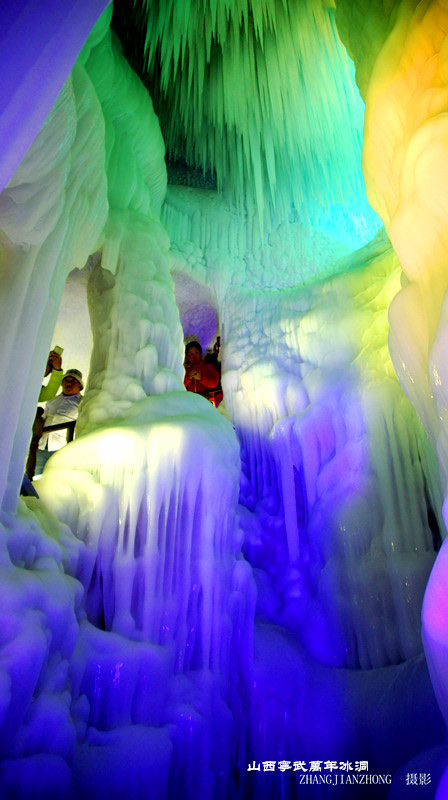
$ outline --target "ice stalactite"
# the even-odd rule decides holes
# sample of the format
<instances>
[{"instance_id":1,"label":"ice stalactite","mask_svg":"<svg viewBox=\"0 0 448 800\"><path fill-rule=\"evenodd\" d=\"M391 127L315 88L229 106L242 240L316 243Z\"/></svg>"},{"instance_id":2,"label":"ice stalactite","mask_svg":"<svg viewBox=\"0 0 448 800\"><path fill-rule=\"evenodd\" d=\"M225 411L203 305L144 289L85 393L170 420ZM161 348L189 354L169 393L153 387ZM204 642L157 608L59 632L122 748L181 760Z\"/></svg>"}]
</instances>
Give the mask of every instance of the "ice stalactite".
<instances>
[{"instance_id":1,"label":"ice stalactite","mask_svg":"<svg viewBox=\"0 0 448 800\"><path fill-rule=\"evenodd\" d=\"M236 441L231 444L225 434L229 424L197 399L183 393L165 396L164 401L153 398L133 405L124 422L84 436L52 462L55 469L69 470L74 457L77 466L74 478L67 475L69 482L59 495L54 494L50 468L39 484L42 495L89 546L86 552L87 563L81 563L77 576L87 588L88 617L96 624L130 637L159 643L176 642L178 669L189 667L192 660L201 669L219 664L225 653L219 650L220 632L220 617L223 599L209 572L213 562L226 580L234 543L238 460ZM195 438L205 463L193 462L187 475L182 468L184 448L187 452ZM221 488L219 503L207 508L203 505L218 484ZM99 497L91 516L89 499L99 492ZM215 446L207 446L207 438L214 429ZM182 426L182 415L193 419Z\"/></svg>"},{"instance_id":2,"label":"ice stalactite","mask_svg":"<svg viewBox=\"0 0 448 800\"><path fill-rule=\"evenodd\" d=\"M347 207L347 197L364 193L359 169L363 108L351 77L351 64L336 32L333 10L318 0L292 4L240 0L235 3L217 2L145 2L141 18L146 17L145 65L142 71L154 93L168 148L174 156L180 153L196 165L216 172L218 186L241 209L248 208L267 223L273 210L278 214L278 219L287 218L292 202L302 215L312 217L321 213L320 205L325 207L336 201Z\"/></svg>"},{"instance_id":3,"label":"ice stalactite","mask_svg":"<svg viewBox=\"0 0 448 800\"><path fill-rule=\"evenodd\" d=\"M174 256L187 261L193 278L196 271L199 282L210 282L202 263L208 263L214 274L212 282L215 290L219 283L225 291L229 283L260 289L281 289L315 281L317 277L324 278L336 273L341 267L340 260L369 241L377 231L376 226L362 225L360 220L351 220L346 216L346 229L336 224L332 230L325 229L325 218L321 227L309 231L300 216L293 214L280 222L273 220L265 228L264 237L261 236L257 217L249 214L237 215L228 202L214 191L175 185L168 187L166 199L162 209L161 219L173 243Z\"/></svg>"}]
</instances>

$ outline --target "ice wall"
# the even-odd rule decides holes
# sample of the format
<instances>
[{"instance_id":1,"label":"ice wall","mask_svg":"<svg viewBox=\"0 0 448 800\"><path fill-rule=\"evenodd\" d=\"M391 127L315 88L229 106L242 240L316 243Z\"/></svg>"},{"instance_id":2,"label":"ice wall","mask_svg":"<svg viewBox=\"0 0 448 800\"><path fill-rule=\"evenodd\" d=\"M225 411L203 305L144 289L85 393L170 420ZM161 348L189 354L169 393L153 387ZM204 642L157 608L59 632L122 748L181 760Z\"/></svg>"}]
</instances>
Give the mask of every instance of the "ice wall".
<instances>
[{"instance_id":1,"label":"ice wall","mask_svg":"<svg viewBox=\"0 0 448 800\"><path fill-rule=\"evenodd\" d=\"M48 0L44 15L39 5L28 0L3 0L2 12L1 46L5 69L0 90L0 136L2 155L0 167L0 190L2 190L25 155L39 132L56 100L85 40L96 21L108 4L108 0Z\"/></svg>"},{"instance_id":2,"label":"ice wall","mask_svg":"<svg viewBox=\"0 0 448 800\"><path fill-rule=\"evenodd\" d=\"M357 76L366 101L366 120L364 146L364 169L369 200L382 216L403 270L403 287L393 302L390 311L390 348L395 367L400 380L436 446L444 491L447 479L447 447L445 381L447 220L446 209L446 36L448 28L447 10L444 3L397 3L387 12L377 4L359 20L362 35L353 35L356 18L355 3L339 2L340 28L357 62ZM447 693L445 608L447 589L446 554L444 545L431 575L423 607L424 641L433 683L446 721ZM364 36L372 37L376 44L370 53L376 57L365 58L361 49Z\"/></svg>"},{"instance_id":3,"label":"ice wall","mask_svg":"<svg viewBox=\"0 0 448 800\"><path fill-rule=\"evenodd\" d=\"M209 191L170 187L162 216L173 244L176 273L187 275L196 287L206 286L217 310L222 344L224 404L237 432L241 447L240 522L244 533L243 554L253 568L258 591L255 624L254 689L250 696L247 742L249 760L286 758L292 753L359 756L361 747L376 766L393 772L412 755L442 739L442 729L421 651L421 606L426 583L440 543L442 496L435 453L397 379L387 348L389 303L400 289L400 267L384 232L359 252L331 263L323 234L301 239L299 226L288 222L259 247L251 220L237 221L232 209ZM294 777L246 775L246 791L262 798L295 791ZM431 720L432 740L417 736L420 714ZM414 680L421 707L408 705ZM320 281L311 279L312 264L328 275ZM302 277L301 286L294 285L294 274ZM374 733L377 724L383 732L381 737Z\"/></svg>"},{"instance_id":4,"label":"ice wall","mask_svg":"<svg viewBox=\"0 0 448 800\"><path fill-rule=\"evenodd\" d=\"M0 367L7 383L14 381L14 404L8 392L3 393L0 403L3 422L0 485L2 507L10 511L15 507L29 441L30 422L33 416L52 333L66 276L73 266L83 266L89 254L96 249L107 217L107 192L104 168L104 125L98 99L82 68L75 67L31 148L0 196L2 280L1 317L5 329Z\"/></svg>"},{"instance_id":5,"label":"ice wall","mask_svg":"<svg viewBox=\"0 0 448 800\"><path fill-rule=\"evenodd\" d=\"M357 78L366 100L366 117L363 162L369 200L382 217L404 273L402 290L395 299L390 311L391 330L390 343L392 358L401 382L438 448L441 467L446 481L445 431L440 422L444 415L442 349L444 323L443 302L446 290L445 264L446 248L444 153L446 90L444 72L444 43L447 27L447 15L443 3L398 3L391 7L388 14L375 5L364 17L361 36L352 37L350 32L360 19L349 3L338 3L340 28L357 63ZM367 59L362 57L362 35L373 38L374 46Z\"/></svg>"},{"instance_id":6,"label":"ice wall","mask_svg":"<svg viewBox=\"0 0 448 800\"><path fill-rule=\"evenodd\" d=\"M206 204L194 204L191 190L169 192L164 217L178 256L177 268L211 287L219 317L223 351L225 405L237 431L242 449L241 520L246 535L244 550L259 579L259 610L262 616L297 631L313 656L331 665L371 668L404 661L420 651L420 611L424 588L440 541L432 539L427 508L435 510L443 527L438 471L430 446L397 381L387 349L387 309L400 287L398 265L384 233L360 252L332 265L337 276L287 289L288 276L304 267L303 254L297 250L280 276L266 266L268 251L257 272L247 263L245 231L222 206L218 232ZM180 233L200 241L204 249L176 238ZM283 253L287 252L287 226L283 226ZM273 260L281 257L275 243L270 248ZM227 286L222 278L224 269L231 278Z\"/></svg>"}]
</instances>

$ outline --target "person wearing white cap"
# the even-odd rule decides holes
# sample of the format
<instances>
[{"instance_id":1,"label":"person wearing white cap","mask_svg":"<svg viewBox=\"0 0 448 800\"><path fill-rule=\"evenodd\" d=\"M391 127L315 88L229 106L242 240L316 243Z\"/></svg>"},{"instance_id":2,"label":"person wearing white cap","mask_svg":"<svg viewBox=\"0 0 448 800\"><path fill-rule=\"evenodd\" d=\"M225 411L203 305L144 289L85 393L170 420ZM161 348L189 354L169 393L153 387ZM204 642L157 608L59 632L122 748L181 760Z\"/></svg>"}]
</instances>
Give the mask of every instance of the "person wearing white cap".
<instances>
[{"instance_id":1,"label":"person wearing white cap","mask_svg":"<svg viewBox=\"0 0 448 800\"><path fill-rule=\"evenodd\" d=\"M76 369L71 369L66 371L62 379L62 393L47 403L43 417L45 426L76 420L78 415L78 407L82 396L81 392L83 388L82 373ZM53 453L57 451L67 443L67 429L43 433L40 439L38 448L35 475L40 475L46 463Z\"/></svg>"}]
</instances>

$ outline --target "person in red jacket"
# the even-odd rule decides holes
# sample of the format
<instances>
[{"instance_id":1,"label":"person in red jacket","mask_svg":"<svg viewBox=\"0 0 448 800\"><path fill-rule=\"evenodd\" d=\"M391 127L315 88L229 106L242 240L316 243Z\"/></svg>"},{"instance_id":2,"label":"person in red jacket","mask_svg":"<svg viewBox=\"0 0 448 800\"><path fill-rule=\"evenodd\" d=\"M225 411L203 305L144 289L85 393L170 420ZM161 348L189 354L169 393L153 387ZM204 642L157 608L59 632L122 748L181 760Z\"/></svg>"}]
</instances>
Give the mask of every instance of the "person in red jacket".
<instances>
[{"instance_id":1,"label":"person in red jacket","mask_svg":"<svg viewBox=\"0 0 448 800\"><path fill-rule=\"evenodd\" d=\"M214 389L218 385L219 379L219 374L213 364L204 362L202 355L202 349L200 344L196 341L192 341L187 344L185 351L186 359L184 364L185 370L184 384L187 390L193 392L198 393L208 398L210 390Z\"/></svg>"}]
</instances>

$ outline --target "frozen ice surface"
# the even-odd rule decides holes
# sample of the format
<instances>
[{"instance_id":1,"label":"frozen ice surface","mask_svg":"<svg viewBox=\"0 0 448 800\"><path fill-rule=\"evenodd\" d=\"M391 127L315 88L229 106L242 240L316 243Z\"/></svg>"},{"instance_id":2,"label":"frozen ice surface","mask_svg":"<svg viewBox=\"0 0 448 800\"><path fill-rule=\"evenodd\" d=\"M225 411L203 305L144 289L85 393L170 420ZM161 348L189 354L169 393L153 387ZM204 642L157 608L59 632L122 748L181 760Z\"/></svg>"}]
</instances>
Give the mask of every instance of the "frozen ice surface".
<instances>
[{"instance_id":1,"label":"frozen ice surface","mask_svg":"<svg viewBox=\"0 0 448 800\"><path fill-rule=\"evenodd\" d=\"M432 730L435 743L444 728L432 690L426 665L422 655L395 667L387 667L375 670L335 670L316 663L298 644L297 638L280 628L258 623L255 629L254 689L249 715L247 756L249 764L283 758L291 762L304 761L306 768L316 759L342 762L368 760L370 773L393 774L410 752L416 753L427 747L428 731ZM376 787L333 787L294 786L297 775L279 772L268 773L260 771L247 774L247 791L249 795L264 798L280 796L295 797L295 791L305 798L324 796L327 791L332 797L347 798L353 791L355 796L368 798L386 796L388 787L382 792ZM415 704L412 708L404 697L412 695ZM426 720L424 726L414 724L419 717Z\"/></svg>"}]
</instances>

